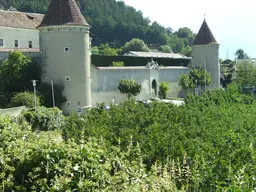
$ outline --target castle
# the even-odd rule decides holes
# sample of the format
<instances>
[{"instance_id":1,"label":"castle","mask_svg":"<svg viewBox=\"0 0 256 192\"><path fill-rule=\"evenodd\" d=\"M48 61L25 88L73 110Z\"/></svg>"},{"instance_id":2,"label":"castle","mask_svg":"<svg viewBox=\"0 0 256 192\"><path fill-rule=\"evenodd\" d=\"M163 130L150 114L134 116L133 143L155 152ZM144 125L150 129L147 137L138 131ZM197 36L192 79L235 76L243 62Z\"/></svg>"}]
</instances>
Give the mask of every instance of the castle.
<instances>
[{"instance_id":1,"label":"castle","mask_svg":"<svg viewBox=\"0 0 256 192\"><path fill-rule=\"evenodd\" d=\"M177 66L171 67L159 67L157 63L153 62L137 67L96 67L91 64L91 49L90 26L86 21L74 0L52 0L45 15L28 13L12 12L19 15L7 20L6 19L7 11L1 11L0 16L5 22L0 27L0 58L2 53L11 51L4 46L8 44L7 39L13 36L14 49L22 50L27 53L40 58L42 71L42 81L49 83L52 79L55 84L61 84L65 87L64 91L67 101L62 107L63 113L69 113L75 111L78 107L85 108L93 106L100 102L110 104L114 99L116 103L120 102L125 98L120 93L117 87L120 79L125 78L133 79L142 84L142 91L136 98L142 100L158 96L158 87L161 81L171 82L171 90L170 95L174 97L181 97L185 95L184 91L178 84L180 74L188 73L191 67L202 65L211 75L212 82L209 88L220 88L219 45L215 39L205 20L204 21L197 35L192 48L192 60L188 67ZM28 40L26 49L21 47L22 42L19 42L19 38ZM18 29L25 24L31 29ZM20 21L24 16L24 24ZM22 34L26 37L21 38Z\"/></svg>"}]
</instances>

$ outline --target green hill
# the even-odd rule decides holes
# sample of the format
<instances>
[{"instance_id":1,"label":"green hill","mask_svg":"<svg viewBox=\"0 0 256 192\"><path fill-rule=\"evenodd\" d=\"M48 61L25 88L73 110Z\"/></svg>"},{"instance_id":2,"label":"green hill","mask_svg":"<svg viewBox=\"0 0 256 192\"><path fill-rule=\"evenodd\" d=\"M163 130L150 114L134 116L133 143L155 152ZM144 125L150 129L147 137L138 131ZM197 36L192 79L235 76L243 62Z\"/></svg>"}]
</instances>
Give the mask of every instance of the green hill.
<instances>
[{"instance_id":1,"label":"green hill","mask_svg":"<svg viewBox=\"0 0 256 192\"><path fill-rule=\"evenodd\" d=\"M170 27L166 28L155 22L151 23L150 19L144 16L142 12L137 10L121 1L111 0L77 0L77 2L80 7L82 13L85 17L88 23L92 26L91 33L93 40L93 46L107 43L112 47L117 48L125 44L124 43L129 41L133 38L139 38L143 40L148 44L169 45L175 53L181 51L186 55L190 47L196 35L188 28L181 28L175 32ZM29 12L46 13L49 1L50 0L0 0L0 7L7 9L11 6L15 8L19 11Z\"/></svg>"}]
</instances>

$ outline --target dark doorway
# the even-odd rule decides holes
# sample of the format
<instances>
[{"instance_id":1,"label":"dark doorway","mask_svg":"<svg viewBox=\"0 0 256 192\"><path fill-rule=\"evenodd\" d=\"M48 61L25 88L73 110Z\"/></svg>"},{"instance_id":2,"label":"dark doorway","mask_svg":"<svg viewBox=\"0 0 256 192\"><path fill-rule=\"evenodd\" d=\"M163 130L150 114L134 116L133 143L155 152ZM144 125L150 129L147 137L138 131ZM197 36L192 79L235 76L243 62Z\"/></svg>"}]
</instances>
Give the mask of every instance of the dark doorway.
<instances>
[{"instance_id":1,"label":"dark doorway","mask_svg":"<svg viewBox=\"0 0 256 192\"><path fill-rule=\"evenodd\" d=\"M155 78L152 82L152 93L156 98L157 94L157 84Z\"/></svg>"}]
</instances>

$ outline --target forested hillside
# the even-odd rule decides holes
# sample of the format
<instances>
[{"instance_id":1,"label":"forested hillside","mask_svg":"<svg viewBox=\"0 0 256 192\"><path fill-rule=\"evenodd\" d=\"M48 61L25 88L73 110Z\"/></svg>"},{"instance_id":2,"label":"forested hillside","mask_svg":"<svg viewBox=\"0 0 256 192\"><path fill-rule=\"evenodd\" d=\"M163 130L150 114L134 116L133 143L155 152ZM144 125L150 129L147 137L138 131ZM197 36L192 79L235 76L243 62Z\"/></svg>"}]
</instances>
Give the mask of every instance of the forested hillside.
<instances>
[{"instance_id":1,"label":"forested hillside","mask_svg":"<svg viewBox=\"0 0 256 192\"><path fill-rule=\"evenodd\" d=\"M194 39L195 35L189 28L180 28L178 31L174 32L171 27L166 28L155 22L151 23L150 19L143 16L143 13L130 6L127 6L123 1L109 0L77 0L77 2L80 7L82 13L86 18L87 22L92 26L91 33L93 40L93 45L95 46L108 43L111 47L118 48L122 46L133 38L138 38L144 40L148 44L169 45L175 53L181 51L186 55L190 50L190 46ZM19 11L45 13L48 6L49 0L0 0L0 7L7 9L11 6L15 8ZM170 19L170 27L172 22Z\"/></svg>"}]
</instances>

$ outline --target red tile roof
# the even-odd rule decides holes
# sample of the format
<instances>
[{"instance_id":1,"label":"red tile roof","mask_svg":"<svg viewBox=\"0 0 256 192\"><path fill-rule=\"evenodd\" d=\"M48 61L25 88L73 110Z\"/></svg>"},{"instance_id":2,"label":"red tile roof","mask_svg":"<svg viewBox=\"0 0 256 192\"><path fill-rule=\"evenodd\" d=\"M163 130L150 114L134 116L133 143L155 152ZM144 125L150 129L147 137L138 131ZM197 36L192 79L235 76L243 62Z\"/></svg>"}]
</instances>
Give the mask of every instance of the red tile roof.
<instances>
[{"instance_id":1,"label":"red tile roof","mask_svg":"<svg viewBox=\"0 0 256 192\"><path fill-rule=\"evenodd\" d=\"M193 45L202 45L213 44L217 44L217 42L210 29L208 25L205 20L204 21L194 41Z\"/></svg>"},{"instance_id":2,"label":"red tile roof","mask_svg":"<svg viewBox=\"0 0 256 192\"><path fill-rule=\"evenodd\" d=\"M39 26L40 27L44 26L61 25L70 25L85 26L89 26L84 17L81 13L79 8L76 3L75 0L52 0L48 8L48 10L43 20Z\"/></svg>"}]
</instances>

